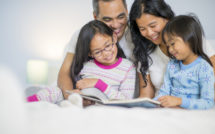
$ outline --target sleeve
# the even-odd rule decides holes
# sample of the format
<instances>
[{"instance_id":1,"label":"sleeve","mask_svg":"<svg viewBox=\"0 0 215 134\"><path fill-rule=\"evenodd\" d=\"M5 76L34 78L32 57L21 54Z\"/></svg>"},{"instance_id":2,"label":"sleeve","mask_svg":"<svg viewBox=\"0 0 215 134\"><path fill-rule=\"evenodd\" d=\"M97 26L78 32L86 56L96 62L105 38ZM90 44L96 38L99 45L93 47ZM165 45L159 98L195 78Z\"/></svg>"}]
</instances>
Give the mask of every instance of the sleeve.
<instances>
[{"instance_id":1,"label":"sleeve","mask_svg":"<svg viewBox=\"0 0 215 134\"><path fill-rule=\"evenodd\" d=\"M212 47L212 45L209 41L204 38L203 39L203 50L205 53L209 58L213 56L214 54L215 56L215 51Z\"/></svg>"},{"instance_id":2,"label":"sleeve","mask_svg":"<svg viewBox=\"0 0 215 134\"><path fill-rule=\"evenodd\" d=\"M160 96L170 95L170 89L171 85L170 74L169 76L170 72L169 73L172 62L170 61L167 66L166 71L164 76L164 80L163 85L162 85L160 90L159 91L157 96L152 99L157 100L158 100L158 98L162 97Z\"/></svg>"},{"instance_id":3,"label":"sleeve","mask_svg":"<svg viewBox=\"0 0 215 134\"><path fill-rule=\"evenodd\" d=\"M80 31L81 30L79 30L75 31L75 32L72 36L69 42L66 47L66 53L73 53L74 54L75 53L75 49L78 38Z\"/></svg>"},{"instance_id":4,"label":"sleeve","mask_svg":"<svg viewBox=\"0 0 215 134\"><path fill-rule=\"evenodd\" d=\"M106 90L104 92L109 98L114 99L132 99L134 95L135 87L136 73L136 69L133 64L128 70L125 77L124 76L124 80L121 83L118 90L112 89L112 87L111 86L107 86Z\"/></svg>"},{"instance_id":5,"label":"sleeve","mask_svg":"<svg viewBox=\"0 0 215 134\"><path fill-rule=\"evenodd\" d=\"M198 99L186 98L182 98L182 102L181 107L188 109L208 109L213 107L214 103L214 76L212 67L208 64L204 64L201 68L199 72L199 82L200 94L200 98Z\"/></svg>"}]
</instances>

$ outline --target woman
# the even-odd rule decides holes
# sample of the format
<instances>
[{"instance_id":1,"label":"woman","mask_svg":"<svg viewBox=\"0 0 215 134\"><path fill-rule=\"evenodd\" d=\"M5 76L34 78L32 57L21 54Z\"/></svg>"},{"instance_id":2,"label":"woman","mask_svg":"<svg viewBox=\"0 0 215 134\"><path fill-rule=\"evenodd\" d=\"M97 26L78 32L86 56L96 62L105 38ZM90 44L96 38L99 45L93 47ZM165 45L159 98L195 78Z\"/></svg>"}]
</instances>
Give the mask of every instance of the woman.
<instances>
[{"instance_id":1,"label":"woman","mask_svg":"<svg viewBox=\"0 0 215 134\"><path fill-rule=\"evenodd\" d=\"M140 79L140 97L148 97L153 98L157 93L163 83L163 79L166 67L169 60L167 49L165 45L162 40L162 32L168 21L174 17L174 13L169 5L163 0L135 0L131 8L130 15L129 13L130 25L132 39L135 45L134 52L135 57L138 64L138 75ZM211 47L208 43L204 43L204 51L211 60L213 65L215 65L215 53Z\"/></svg>"}]
</instances>

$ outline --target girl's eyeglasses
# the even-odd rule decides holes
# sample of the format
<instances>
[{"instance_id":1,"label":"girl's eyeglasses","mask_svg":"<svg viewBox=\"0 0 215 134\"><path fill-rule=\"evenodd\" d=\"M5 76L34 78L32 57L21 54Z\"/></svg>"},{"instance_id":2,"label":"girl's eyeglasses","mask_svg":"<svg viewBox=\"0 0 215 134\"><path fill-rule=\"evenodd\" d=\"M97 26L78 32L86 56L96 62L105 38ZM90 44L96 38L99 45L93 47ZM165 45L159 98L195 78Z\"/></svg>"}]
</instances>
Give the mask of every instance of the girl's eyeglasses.
<instances>
[{"instance_id":1,"label":"girl's eyeglasses","mask_svg":"<svg viewBox=\"0 0 215 134\"><path fill-rule=\"evenodd\" d=\"M107 51L105 52L110 51L111 51L113 47L115 44L113 41L111 44L106 45L104 49L97 51L96 51L91 54L95 57L101 57L103 52L103 51Z\"/></svg>"}]
</instances>

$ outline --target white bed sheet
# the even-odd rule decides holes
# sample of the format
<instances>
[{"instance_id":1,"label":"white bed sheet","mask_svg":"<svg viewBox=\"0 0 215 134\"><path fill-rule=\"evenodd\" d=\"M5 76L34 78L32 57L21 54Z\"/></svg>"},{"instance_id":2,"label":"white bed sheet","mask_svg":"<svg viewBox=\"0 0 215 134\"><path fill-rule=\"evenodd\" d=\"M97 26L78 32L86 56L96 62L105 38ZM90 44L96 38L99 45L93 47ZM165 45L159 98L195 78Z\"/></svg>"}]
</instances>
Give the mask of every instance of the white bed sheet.
<instances>
[{"instance_id":1,"label":"white bed sheet","mask_svg":"<svg viewBox=\"0 0 215 134\"><path fill-rule=\"evenodd\" d=\"M166 133L173 134L215 134L215 109L208 110L204 111L185 110L175 109L154 109L134 108L130 109L117 107L95 106L92 106L85 109L81 109L73 107L65 108L61 108L45 102L39 102L41 103L28 104L29 116L33 127L31 129L37 134L46 134L50 132L53 134L57 134L61 133L65 134L69 133L82 134L89 133L98 134L127 133L133 134L134 133L141 133L159 134L157 133L166 134Z\"/></svg>"},{"instance_id":2,"label":"white bed sheet","mask_svg":"<svg viewBox=\"0 0 215 134\"><path fill-rule=\"evenodd\" d=\"M154 134L215 134L215 108L203 111L199 110L164 109L152 109L136 108L130 109L118 107L93 106L83 109L76 107L65 107L63 108L47 102L26 103L21 92L22 87L19 85L18 78L6 68L0 67L0 79L1 83L0 92L0 104L1 108L0 115L0 134L75 134L111 134L116 133L125 134L141 134L145 133Z\"/></svg>"}]
</instances>

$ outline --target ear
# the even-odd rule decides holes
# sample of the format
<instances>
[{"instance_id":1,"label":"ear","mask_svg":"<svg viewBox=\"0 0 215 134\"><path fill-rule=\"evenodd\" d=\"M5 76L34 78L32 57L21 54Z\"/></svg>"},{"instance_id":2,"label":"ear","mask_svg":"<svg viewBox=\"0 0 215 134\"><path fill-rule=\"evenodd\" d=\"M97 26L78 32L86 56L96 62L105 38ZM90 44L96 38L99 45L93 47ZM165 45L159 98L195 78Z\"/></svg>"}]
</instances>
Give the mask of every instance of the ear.
<instances>
[{"instance_id":1,"label":"ear","mask_svg":"<svg viewBox=\"0 0 215 134\"><path fill-rule=\"evenodd\" d=\"M113 33L113 42L116 43L117 43L118 40L117 35L116 33Z\"/></svg>"},{"instance_id":2,"label":"ear","mask_svg":"<svg viewBox=\"0 0 215 134\"><path fill-rule=\"evenodd\" d=\"M92 54L90 53L87 55L92 58L94 58Z\"/></svg>"},{"instance_id":3,"label":"ear","mask_svg":"<svg viewBox=\"0 0 215 134\"><path fill-rule=\"evenodd\" d=\"M126 8L126 13L127 19L129 15L127 14L129 14L127 9Z\"/></svg>"},{"instance_id":4,"label":"ear","mask_svg":"<svg viewBox=\"0 0 215 134\"><path fill-rule=\"evenodd\" d=\"M93 11L93 16L96 21L97 18L95 11L94 13Z\"/></svg>"}]
</instances>

